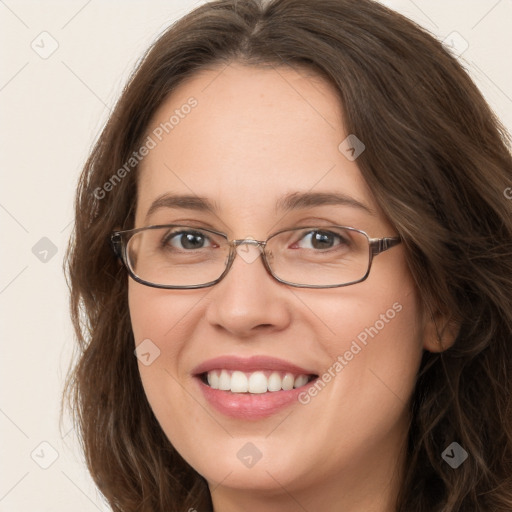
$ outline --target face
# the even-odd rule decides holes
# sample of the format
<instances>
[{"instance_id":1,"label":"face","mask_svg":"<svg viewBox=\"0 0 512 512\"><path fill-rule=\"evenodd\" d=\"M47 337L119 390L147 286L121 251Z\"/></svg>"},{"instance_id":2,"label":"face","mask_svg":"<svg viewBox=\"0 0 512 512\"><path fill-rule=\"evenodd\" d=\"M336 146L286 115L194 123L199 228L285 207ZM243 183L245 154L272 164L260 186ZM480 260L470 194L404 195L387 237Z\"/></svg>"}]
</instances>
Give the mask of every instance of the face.
<instances>
[{"instance_id":1,"label":"face","mask_svg":"<svg viewBox=\"0 0 512 512\"><path fill-rule=\"evenodd\" d=\"M402 244L375 256L368 279L352 286L327 289L295 288L274 280L259 258L244 258L239 251L228 274L216 285L203 289L169 290L148 287L129 279L129 305L136 345L144 342L152 355L138 365L146 395L162 428L176 449L212 485L222 481L222 488L280 493L283 487L291 493L340 481L356 483L364 475L387 480L405 439L408 423L408 406L425 342L425 329L418 297L405 261ZM337 94L328 83L310 73L284 68L263 70L232 63L229 67L204 70L182 85L161 105L147 132L155 143L140 167L135 227L166 224L183 224L222 231L230 238L264 240L277 231L302 225L346 225L362 230L374 238L397 235L376 204L354 160L338 148L346 136ZM204 382L204 372L215 371L236 391L239 384L233 374L240 371L259 385L269 386L271 379L282 390L257 393L214 390ZM280 205L287 195L333 193L345 199L324 205L310 201L285 210ZM161 199L170 194L198 197L212 204L212 212L195 204Z\"/></svg>"}]
</instances>

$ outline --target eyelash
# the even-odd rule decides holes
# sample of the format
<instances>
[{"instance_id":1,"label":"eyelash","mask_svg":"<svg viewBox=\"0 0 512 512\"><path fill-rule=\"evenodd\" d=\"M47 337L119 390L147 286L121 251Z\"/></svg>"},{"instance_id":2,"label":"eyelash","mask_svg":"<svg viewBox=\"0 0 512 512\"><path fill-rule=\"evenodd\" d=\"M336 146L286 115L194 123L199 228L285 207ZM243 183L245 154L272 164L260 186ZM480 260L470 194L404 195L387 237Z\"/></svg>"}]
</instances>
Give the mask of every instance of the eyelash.
<instances>
[{"instance_id":1,"label":"eyelash","mask_svg":"<svg viewBox=\"0 0 512 512\"><path fill-rule=\"evenodd\" d=\"M324 230L320 229L305 231L296 235L301 237L294 241L292 245L296 245L307 237L311 240L314 234L318 234L330 236L338 240L341 243L338 245L349 245L350 241L342 236L327 229ZM170 242L175 239L178 239L184 235L191 234L195 236L199 236L212 243L211 237L199 230L182 230L169 233L164 236L161 243L162 247L168 247ZM214 247L218 247L218 244L214 244ZM171 242L170 245L174 247ZM205 248L204 246L199 249Z\"/></svg>"}]
</instances>

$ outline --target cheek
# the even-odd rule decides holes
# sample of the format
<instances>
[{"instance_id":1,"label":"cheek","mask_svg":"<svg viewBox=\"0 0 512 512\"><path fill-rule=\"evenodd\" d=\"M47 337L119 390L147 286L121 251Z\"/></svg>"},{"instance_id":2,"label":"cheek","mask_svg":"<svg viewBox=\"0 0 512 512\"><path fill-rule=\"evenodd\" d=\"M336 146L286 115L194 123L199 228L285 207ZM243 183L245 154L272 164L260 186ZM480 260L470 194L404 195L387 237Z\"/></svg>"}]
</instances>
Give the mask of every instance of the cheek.
<instances>
[{"instance_id":1,"label":"cheek","mask_svg":"<svg viewBox=\"0 0 512 512\"><path fill-rule=\"evenodd\" d=\"M420 318L417 295L413 288L405 285L392 289L388 287L362 287L333 297L330 301L321 296L307 303L312 313L305 323L317 325L317 333L330 333L323 337L324 371L319 378L324 384L318 385L318 389L309 388L308 393L301 397L305 416L314 417L316 437L329 441L310 446L311 453L321 452L323 459L323 465L326 472L335 471L336 466L349 460L364 460L404 436L408 425L409 401L413 392L422 354L422 335L419 325Z\"/></svg>"},{"instance_id":2,"label":"cheek","mask_svg":"<svg viewBox=\"0 0 512 512\"><path fill-rule=\"evenodd\" d=\"M367 302L346 309L345 313L338 314L338 329L346 334L342 337L344 346L349 339L351 345L346 349L352 353L357 352L357 346L361 347L361 353L366 353L368 358L379 357L382 363L388 360L393 360L398 364L402 359L401 354L405 355L411 352L417 352L421 347L421 338L418 324L419 319L416 297L413 291L393 294L385 293L379 296L378 292L374 293L371 303ZM352 357L347 352L347 358Z\"/></svg>"},{"instance_id":3,"label":"cheek","mask_svg":"<svg viewBox=\"0 0 512 512\"><path fill-rule=\"evenodd\" d=\"M136 345L148 338L154 341L165 354L170 351L175 354L180 351L195 316L200 307L203 297L208 293L208 289L202 290L183 290L177 291L157 289L138 284L130 280L128 293L131 322Z\"/></svg>"},{"instance_id":4,"label":"cheek","mask_svg":"<svg viewBox=\"0 0 512 512\"><path fill-rule=\"evenodd\" d=\"M187 341L191 339L194 327L199 319L202 300L209 290L180 291L162 290L145 286L131 281L128 292L130 315L137 353L139 371L146 396L158 420L166 424L166 430L174 431L173 440L187 432L180 432L179 416L186 413L190 419L196 412L192 410L189 395L183 391L183 384L189 384L184 379L188 378L180 370L183 365L183 354L187 349Z\"/></svg>"},{"instance_id":5,"label":"cheek","mask_svg":"<svg viewBox=\"0 0 512 512\"><path fill-rule=\"evenodd\" d=\"M356 293L364 294L365 300L345 296L324 306L324 321L334 333L324 343L328 361L325 373L321 377L328 382L325 388L329 397L329 403L338 405L329 410L325 417L326 424L337 425L340 421L347 422L343 415L350 411L352 424L360 429L358 435L369 435L373 432L391 430L396 422L406 413L407 405L413 391L423 351L422 344L421 317L417 294L412 286L405 285L392 289L388 287L368 287L362 286ZM359 443L354 438L354 447Z\"/></svg>"}]
</instances>

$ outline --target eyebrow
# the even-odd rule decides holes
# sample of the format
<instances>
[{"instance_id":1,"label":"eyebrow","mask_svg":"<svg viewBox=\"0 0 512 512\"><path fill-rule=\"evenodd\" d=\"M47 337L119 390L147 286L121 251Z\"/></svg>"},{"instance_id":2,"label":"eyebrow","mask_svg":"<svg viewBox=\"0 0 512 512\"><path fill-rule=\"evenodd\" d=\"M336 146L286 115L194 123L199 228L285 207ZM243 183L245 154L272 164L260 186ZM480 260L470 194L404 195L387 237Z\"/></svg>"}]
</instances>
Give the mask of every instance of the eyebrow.
<instances>
[{"instance_id":1,"label":"eyebrow","mask_svg":"<svg viewBox=\"0 0 512 512\"><path fill-rule=\"evenodd\" d=\"M377 212L363 203L347 195L338 193L310 192L301 193L295 192L284 196L277 201L275 208L276 213L280 211L287 212L319 206L334 205L348 206L359 209L375 217ZM206 198L193 195L184 195L170 194L166 193L158 197L151 205L146 215L146 219L156 211L162 208L183 209L213 213L217 213L219 209L217 205Z\"/></svg>"},{"instance_id":2,"label":"eyebrow","mask_svg":"<svg viewBox=\"0 0 512 512\"><path fill-rule=\"evenodd\" d=\"M206 198L192 195L163 194L153 201L146 215L146 219L156 211L162 208L184 209L214 213L218 210L217 206Z\"/></svg>"},{"instance_id":3,"label":"eyebrow","mask_svg":"<svg viewBox=\"0 0 512 512\"><path fill-rule=\"evenodd\" d=\"M286 212L294 210L310 208L315 206L334 205L348 206L362 210L371 215L376 216L376 211L363 203L345 194L339 193L307 192L302 194L297 192L286 195L277 202L276 207L276 211L282 210Z\"/></svg>"}]
</instances>

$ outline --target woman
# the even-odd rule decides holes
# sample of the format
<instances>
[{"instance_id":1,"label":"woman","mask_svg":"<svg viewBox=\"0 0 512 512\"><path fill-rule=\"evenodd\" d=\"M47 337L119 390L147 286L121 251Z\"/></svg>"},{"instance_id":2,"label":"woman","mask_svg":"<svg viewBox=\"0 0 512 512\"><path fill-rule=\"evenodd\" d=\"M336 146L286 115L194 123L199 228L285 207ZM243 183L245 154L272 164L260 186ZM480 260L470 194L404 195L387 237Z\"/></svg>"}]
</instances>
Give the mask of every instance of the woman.
<instances>
[{"instance_id":1,"label":"woman","mask_svg":"<svg viewBox=\"0 0 512 512\"><path fill-rule=\"evenodd\" d=\"M512 162L506 133L462 68L438 41L410 21L370 0L274 0L269 2L221 0L201 6L168 29L149 50L134 73L84 168L77 196L75 230L68 257L73 317L82 353L68 385L91 474L114 511L299 511L504 511L512 509L511 435L512 207L506 193L511 181Z\"/></svg>"}]
</instances>

